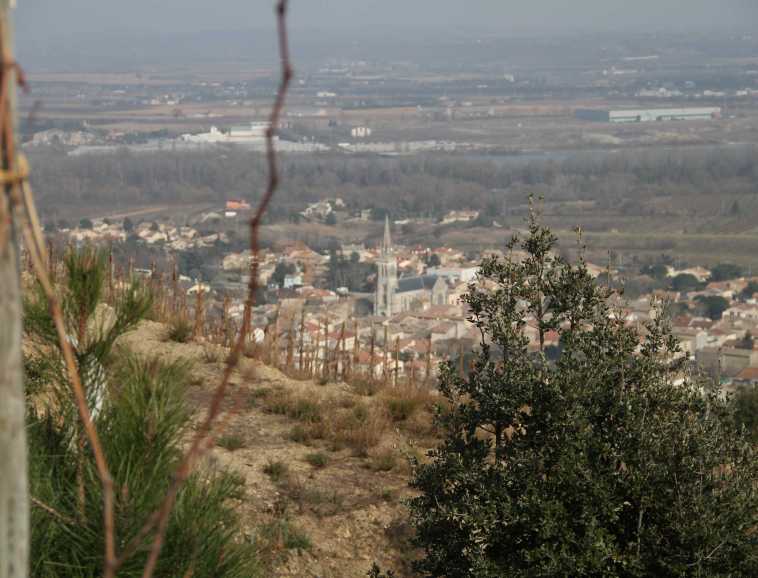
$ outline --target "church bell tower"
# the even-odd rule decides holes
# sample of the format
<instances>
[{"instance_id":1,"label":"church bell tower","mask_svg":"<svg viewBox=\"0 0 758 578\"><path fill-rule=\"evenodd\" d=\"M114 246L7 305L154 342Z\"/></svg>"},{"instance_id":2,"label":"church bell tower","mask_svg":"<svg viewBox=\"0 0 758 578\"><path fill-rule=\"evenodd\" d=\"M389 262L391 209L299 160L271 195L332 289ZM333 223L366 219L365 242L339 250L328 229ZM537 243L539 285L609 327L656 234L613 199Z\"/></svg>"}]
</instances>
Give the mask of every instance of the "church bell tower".
<instances>
[{"instance_id":1,"label":"church bell tower","mask_svg":"<svg viewBox=\"0 0 758 578\"><path fill-rule=\"evenodd\" d=\"M397 264L391 239L389 219L387 215L385 222L385 228L380 257L377 262L378 273L374 309L375 315L380 316L391 317L395 312L395 298L398 286Z\"/></svg>"}]
</instances>

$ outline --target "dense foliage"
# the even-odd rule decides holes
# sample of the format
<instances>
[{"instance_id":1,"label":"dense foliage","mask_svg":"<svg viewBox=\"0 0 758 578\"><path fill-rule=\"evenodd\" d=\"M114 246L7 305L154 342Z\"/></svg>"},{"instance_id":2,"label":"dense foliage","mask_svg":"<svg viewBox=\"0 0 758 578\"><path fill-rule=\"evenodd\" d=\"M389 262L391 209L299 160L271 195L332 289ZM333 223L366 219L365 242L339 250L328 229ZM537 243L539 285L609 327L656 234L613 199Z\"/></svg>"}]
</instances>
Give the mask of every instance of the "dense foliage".
<instances>
[{"instance_id":1,"label":"dense foliage","mask_svg":"<svg viewBox=\"0 0 758 578\"><path fill-rule=\"evenodd\" d=\"M150 307L151 297L136 284L125 289L112 308L103 305L106 260L98 253L87 251L67 256L65 277L59 285L68 330L115 486L116 537L120 549L134 536L164 497L183 451L183 440L190 425L190 415L183 398L189 367L185 364L137 358L127 352L113 349L118 337L134 327ZM35 346L26 363L35 386L29 390L29 419L30 484L35 506L32 511L32 576L39 578L93 577L102 575L104 538L102 491L91 449L82 431L44 297L36 294L26 302L27 341ZM240 496L239 480L221 470L196 473L180 490L170 523L155 576L177 576L245 578L260 576L254 545L239 542L240 527L228 499ZM152 536L120 568L118 576L141 576Z\"/></svg>"},{"instance_id":2,"label":"dense foliage","mask_svg":"<svg viewBox=\"0 0 758 578\"><path fill-rule=\"evenodd\" d=\"M418 543L425 553L417 568L426 576L496 578L515 576L746 576L758 574L758 461L755 448L735 424L729 406L687 373L678 356L678 346L661 313L640 329L626 325L610 299L612 292L598 287L581 260L574 266L553 255L556 239L532 214L527 238L513 238L507 259L488 258L482 264L480 284L472 285L466 299L474 325L481 331L482 344L469 376L462 376L453 363L444 367L439 388L451 407L438 415L445 434L443 443L430 454L431 462L417 467L412 484L420 495L410 502ZM556 331L561 339L555 362L544 355L545 334Z\"/></svg>"},{"instance_id":3,"label":"dense foliage","mask_svg":"<svg viewBox=\"0 0 758 578\"><path fill-rule=\"evenodd\" d=\"M353 253L346 257L342 252L338 252L333 250L330 254L326 277L328 289L335 290L339 288L346 287L351 291L358 292L367 292L374 290L374 285L370 278L375 271L375 267L372 263L361 262L358 253Z\"/></svg>"},{"instance_id":4,"label":"dense foliage","mask_svg":"<svg viewBox=\"0 0 758 578\"><path fill-rule=\"evenodd\" d=\"M738 389L734 397L733 402L735 410L735 417L738 425L745 427L747 432L752 438L755 443L758 443L758 385L746 385Z\"/></svg>"}]
</instances>

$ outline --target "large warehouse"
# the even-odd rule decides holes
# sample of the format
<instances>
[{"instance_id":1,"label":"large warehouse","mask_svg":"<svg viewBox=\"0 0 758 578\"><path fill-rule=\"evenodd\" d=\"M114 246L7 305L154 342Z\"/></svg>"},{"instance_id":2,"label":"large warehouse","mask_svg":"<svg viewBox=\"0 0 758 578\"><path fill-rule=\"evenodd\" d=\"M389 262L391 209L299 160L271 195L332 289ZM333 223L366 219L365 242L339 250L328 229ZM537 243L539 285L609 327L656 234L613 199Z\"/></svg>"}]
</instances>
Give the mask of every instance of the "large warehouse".
<instances>
[{"instance_id":1,"label":"large warehouse","mask_svg":"<svg viewBox=\"0 0 758 578\"><path fill-rule=\"evenodd\" d=\"M641 109L621 110L587 109L576 109L576 115L577 119L600 122L623 123L632 123L679 120L710 120L721 116L721 107L703 107L700 108Z\"/></svg>"}]
</instances>

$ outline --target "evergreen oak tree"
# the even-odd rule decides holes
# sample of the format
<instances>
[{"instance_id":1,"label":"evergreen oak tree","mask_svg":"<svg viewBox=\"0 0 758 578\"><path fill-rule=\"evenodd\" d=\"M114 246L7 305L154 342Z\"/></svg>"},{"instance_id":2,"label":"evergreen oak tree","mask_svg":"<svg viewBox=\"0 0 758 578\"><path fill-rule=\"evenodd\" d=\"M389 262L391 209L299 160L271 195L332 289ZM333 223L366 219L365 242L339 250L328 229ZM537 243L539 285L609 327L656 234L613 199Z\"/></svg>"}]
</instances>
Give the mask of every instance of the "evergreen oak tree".
<instances>
[{"instance_id":1,"label":"evergreen oak tree","mask_svg":"<svg viewBox=\"0 0 758 578\"><path fill-rule=\"evenodd\" d=\"M528 236L511 240L507 258L485 258L479 279L466 296L471 322L481 331L481 345L469 375L463 378L454 363L443 366L439 388L449 404L437 414L445 436L427 464L417 464L412 484L420 494L410 502L417 544L425 551L416 568L425 576L496 578L516 576L758 576L758 465L755 448L730 414L729 406L687 370L662 312L640 328L628 324L611 291L596 284L582 259L571 265L555 255L556 237L531 213ZM561 344L560 353L552 362L544 356L546 333L558 332Z\"/></svg>"}]
</instances>

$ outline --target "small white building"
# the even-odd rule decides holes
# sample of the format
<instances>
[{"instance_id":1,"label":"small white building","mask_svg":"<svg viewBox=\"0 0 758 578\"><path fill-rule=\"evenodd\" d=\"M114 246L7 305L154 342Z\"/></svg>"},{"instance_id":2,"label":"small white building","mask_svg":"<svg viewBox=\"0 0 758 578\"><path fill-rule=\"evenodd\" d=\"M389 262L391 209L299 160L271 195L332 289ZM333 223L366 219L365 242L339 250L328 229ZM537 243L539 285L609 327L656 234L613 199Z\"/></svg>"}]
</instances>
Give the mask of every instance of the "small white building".
<instances>
[{"instance_id":1,"label":"small white building","mask_svg":"<svg viewBox=\"0 0 758 578\"><path fill-rule=\"evenodd\" d=\"M365 138L370 137L372 133L372 129L368 127L362 126L358 126L360 127L355 127L351 129L351 136L354 138Z\"/></svg>"}]
</instances>

